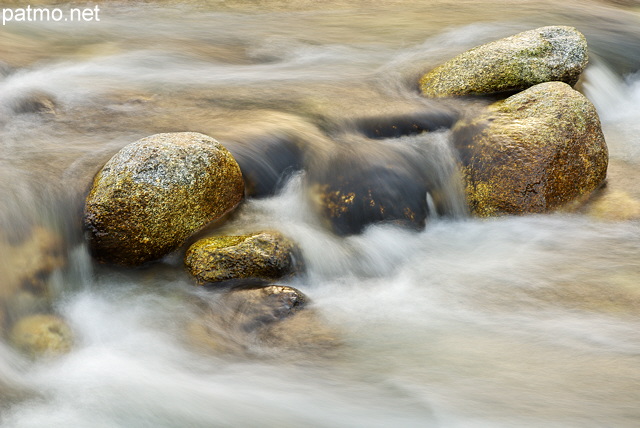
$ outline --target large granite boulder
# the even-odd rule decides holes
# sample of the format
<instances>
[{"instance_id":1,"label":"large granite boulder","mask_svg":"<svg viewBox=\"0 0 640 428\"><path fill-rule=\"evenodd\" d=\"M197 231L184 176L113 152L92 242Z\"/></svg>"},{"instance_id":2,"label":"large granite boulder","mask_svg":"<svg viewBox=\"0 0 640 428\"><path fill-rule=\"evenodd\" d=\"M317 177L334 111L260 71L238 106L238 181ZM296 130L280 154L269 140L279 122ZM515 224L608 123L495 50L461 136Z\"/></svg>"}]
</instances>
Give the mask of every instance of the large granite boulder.
<instances>
[{"instance_id":1,"label":"large granite boulder","mask_svg":"<svg viewBox=\"0 0 640 428\"><path fill-rule=\"evenodd\" d=\"M244 185L239 166L226 148L212 138L202 134L190 132L159 134L144 138L125 147L110 159L96 176L91 190L86 200L84 222L92 254L99 261L127 265L137 265L162 257L184 243L189 236L211 222L219 219L236 207L243 197Z\"/></svg>"},{"instance_id":2,"label":"large granite boulder","mask_svg":"<svg viewBox=\"0 0 640 428\"><path fill-rule=\"evenodd\" d=\"M581 94L563 82L549 82L534 86L524 91L489 106L485 113L469 121L459 123L454 129L453 138L462 166L468 200L472 212L481 216L504 214L539 213L553 209L579 197L587 195L602 184L606 176L608 161L608 152L597 113L593 105Z\"/></svg>"},{"instance_id":3,"label":"large granite boulder","mask_svg":"<svg viewBox=\"0 0 640 428\"><path fill-rule=\"evenodd\" d=\"M21 319L12 327L9 338L12 345L30 356L54 356L66 353L70 351L73 343L73 335L71 330L65 321L55 315L43 314L36 314Z\"/></svg>"},{"instance_id":4,"label":"large granite boulder","mask_svg":"<svg viewBox=\"0 0 640 428\"><path fill-rule=\"evenodd\" d=\"M185 255L185 264L190 273L194 276L199 283L212 283L231 280L253 278L269 280L278 279L295 272L301 267L302 261L299 249L293 242L278 232L272 231L267 231L239 236L218 236L201 239L190 246Z\"/></svg>"},{"instance_id":5,"label":"large granite boulder","mask_svg":"<svg viewBox=\"0 0 640 428\"><path fill-rule=\"evenodd\" d=\"M573 27L559 26L550 26L527 31L477 47L463 53L430 71L421 78L419 83L422 94L428 97L448 97L489 94L522 90L537 84L552 81L561 81L573 86L588 63L588 51L585 37Z\"/></svg>"}]
</instances>

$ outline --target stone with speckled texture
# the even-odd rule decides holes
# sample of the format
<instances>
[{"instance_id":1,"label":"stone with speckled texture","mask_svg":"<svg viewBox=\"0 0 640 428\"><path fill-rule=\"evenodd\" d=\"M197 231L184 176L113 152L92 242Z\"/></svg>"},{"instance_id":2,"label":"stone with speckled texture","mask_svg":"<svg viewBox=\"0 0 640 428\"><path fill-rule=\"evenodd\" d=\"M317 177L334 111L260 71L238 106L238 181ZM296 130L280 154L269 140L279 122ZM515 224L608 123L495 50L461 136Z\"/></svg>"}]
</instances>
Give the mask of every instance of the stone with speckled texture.
<instances>
[{"instance_id":1,"label":"stone with speckled texture","mask_svg":"<svg viewBox=\"0 0 640 428\"><path fill-rule=\"evenodd\" d=\"M561 26L548 26L524 32L476 47L461 54L430 71L421 78L419 83L421 91L424 96L436 98L488 94L522 90L537 84L552 81L561 81L573 86L588 63L588 51L585 37L573 27Z\"/></svg>"},{"instance_id":2,"label":"stone with speckled texture","mask_svg":"<svg viewBox=\"0 0 640 428\"><path fill-rule=\"evenodd\" d=\"M236 207L243 197L244 183L238 164L225 147L209 136L191 132L158 134L144 138L125 147L109 160L95 178L93 186L86 200L84 216L84 223L93 256L99 261L132 266L160 258L183 244L188 237L209 223L219 219Z\"/></svg>"},{"instance_id":3,"label":"stone with speckled texture","mask_svg":"<svg viewBox=\"0 0 640 428\"><path fill-rule=\"evenodd\" d=\"M466 192L471 211L480 216L546 212L592 192L605 181L608 163L608 152L596 110L589 100L563 82L549 82L534 86L524 91L489 106L486 112L475 118L458 124L453 131L453 141L458 152L466 185Z\"/></svg>"},{"instance_id":4,"label":"stone with speckled texture","mask_svg":"<svg viewBox=\"0 0 640 428\"><path fill-rule=\"evenodd\" d=\"M300 267L301 261L299 250L295 244L278 232L269 231L259 233L237 236L219 236L201 239L193 244L187 251L185 258L186 267L199 283L210 283L244 278L277 279L295 272Z\"/></svg>"}]
</instances>

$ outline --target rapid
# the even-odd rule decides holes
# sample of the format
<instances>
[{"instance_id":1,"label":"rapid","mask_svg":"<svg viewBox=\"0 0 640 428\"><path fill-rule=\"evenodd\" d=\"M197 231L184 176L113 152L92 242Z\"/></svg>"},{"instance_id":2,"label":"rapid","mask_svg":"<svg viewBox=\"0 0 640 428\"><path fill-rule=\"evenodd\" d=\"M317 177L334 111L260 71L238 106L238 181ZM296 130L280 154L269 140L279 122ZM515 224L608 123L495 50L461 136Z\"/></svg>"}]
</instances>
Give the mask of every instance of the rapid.
<instances>
[{"instance_id":1,"label":"rapid","mask_svg":"<svg viewBox=\"0 0 640 428\"><path fill-rule=\"evenodd\" d=\"M469 216L457 178L447 126L483 103L426 100L418 94L417 81L424 71L476 45L545 25L572 25L586 34L591 60L577 87L596 105L610 153L607 190L640 200L640 8L635 2L461 1L286 1L260 2L232 0L212 2L102 2L100 23L12 23L0 28L0 301L7 321L35 311L52 310L65 318L75 334L73 351L57 358L33 360L12 349L6 339L0 340L0 423L1 427L568 427L638 427L640 415L640 220L607 221L584 211L482 219ZM96 172L118 149L149 134L194 130L214 137L256 172L262 197L248 198L216 233L232 233L269 228L279 230L299 244L306 263L306 274L281 281L306 293L328 325L340 333L342 346L330 356L257 349L251 356L205 354L189 345L186 326L200 314L193 301L210 297L184 270L180 251L144 268L125 269L93 263L84 240L81 221L84 199ZM442 194L425 196L431 212L422 231L385 223L369 226L360 234L339 237L328 229L310 206L306 188L313 174L331 174L339 168L390 163L441 185ZM26 260L37 257L38 247L29 243L34 227L44 227L60 235L66 263L46 278L47 298L15 293L13 284ZM415 134L389 127L390 119L417 116L430 132ZM304 153L287 149L292 140ZM336 153L350 163L334 163Z\"/></svg>"}]
</instances>

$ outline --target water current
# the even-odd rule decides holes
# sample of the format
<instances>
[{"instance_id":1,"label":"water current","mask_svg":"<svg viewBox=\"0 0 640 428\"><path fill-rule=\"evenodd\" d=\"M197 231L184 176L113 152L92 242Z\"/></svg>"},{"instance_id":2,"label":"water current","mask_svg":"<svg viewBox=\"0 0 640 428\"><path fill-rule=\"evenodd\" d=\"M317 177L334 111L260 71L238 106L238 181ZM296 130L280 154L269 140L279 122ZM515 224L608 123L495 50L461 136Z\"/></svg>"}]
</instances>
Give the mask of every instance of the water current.
<instances>
[{"instance_id":1,"label":"water current","mask_svg":"<svg viewBox=\"0 0 640 428\"><path fill-rule=\"evenodd\" d=\"M458 1L227 1L201 2L100 2L100 22L8 22L0 30L0 311L8 323L33 311L55 311L70 324L76 341L70 354L33 360L14 350L6 338L0 341L0 424L4 427L634 427L640 425L640 219L605 220L587 210L491 219L470 218L455 179L455 162L446 125L489 101L433 101L420 97L416 83L424 71L476 45L545 25L572 25L587 35L591 61L577 86L597 107L611 155L606 192L638 210L640 197L640 8L636 2ZM149 266L132 270L94 264L84 243L81 219L84 198L96 172L118 149L149 134L196 130L220 140L239 160L256 169L261 198L248 198L216 234L276 228L300 244L307 273L281 282L306 292L325 321L341 337L341 348L329 356L264 350L248 355L204 354L187 341L187 325L200 315L192 300L212 298L184 271L179 252ZM372 225L359 234L343 237L332 233L312 210L306 193L312 175L377 164L392 165L441 184L442 194L426 196L431 212L422 231L391 224ZM58 234L65 264L45 278L46 299L16 288L22 271L42 255L32 238L35 226ZM375 130L410 116L441 130L413 135L391 132L375 139ZM301 153L282 150L283 140L304 148ZM290 156L299 168L286 168Z\"/></svg>"}]
</instances>

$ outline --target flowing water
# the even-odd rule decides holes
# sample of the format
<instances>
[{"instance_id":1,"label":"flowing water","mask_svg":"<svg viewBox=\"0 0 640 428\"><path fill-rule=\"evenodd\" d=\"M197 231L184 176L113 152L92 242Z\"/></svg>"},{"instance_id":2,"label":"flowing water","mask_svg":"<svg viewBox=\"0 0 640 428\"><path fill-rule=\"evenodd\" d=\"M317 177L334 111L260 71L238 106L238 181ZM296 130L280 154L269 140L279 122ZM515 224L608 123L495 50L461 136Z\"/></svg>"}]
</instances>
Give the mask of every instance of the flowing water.
<instances>
[{"instance_id":1,"label":"flowing water","mask_svg":"<svg viewBox=\"0 0 640 428\"><path fill-rule=\"evenodd\" d=\"M452 174L454 162L447 131L370 138L384 118L422 115L429 124L447 124L486 102L434 102L419 97L416 81L425 70L475 45L544 25L574 25L588 37L591 61L578 87L598 107L611 156L607 192L637 209L640 189L640 9L634 2L434 1L373 2L241 1L197 2L101 2L100 22L12 22L0 28L0 298L7 323L33 311L52 310L66 318L76 336L73 351L61 357L31 360L0 341L0 424L7 427L539 427L634 427L640 425L640 218L606 221L585 211L483 220L468 217ZM196 130L220 140L266 184L262 198L249 198L217 233L276 228L299 243L308 268L305 275L282 282L304 291L343 344L330 356L265 351L251 356L202 354L185 340L187 324L199 315L192 298L210 298L183 270L179 253L144 269L126 270L93 264L84 244L80 221L84 196L97 170L121 147L151 133ZM311 208L307 194L310 176L336 172L336 154L351 166L393 164L441 185L442 193L426 197L432 212L420 232L391 224L374 225L355 235L341 238L329 231ZM21 270L42 256L35 229L59 234L66 263L45 278L45 297L17 289ZM276 150L284 142L294 142L303 152Z\"/></svg>"}]
</instances>

